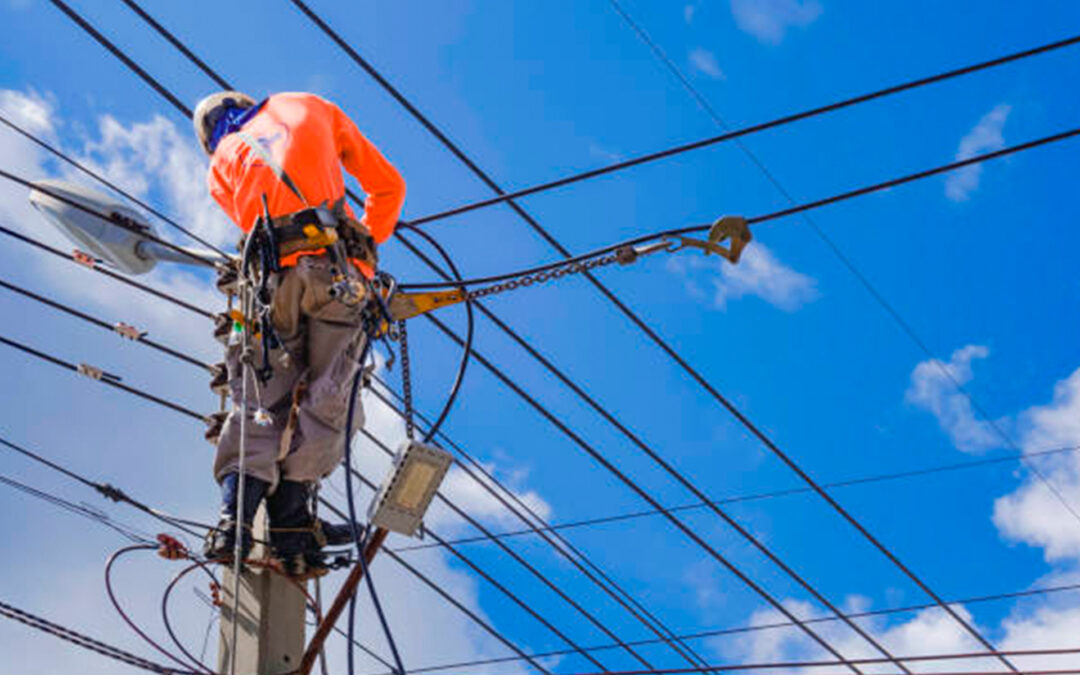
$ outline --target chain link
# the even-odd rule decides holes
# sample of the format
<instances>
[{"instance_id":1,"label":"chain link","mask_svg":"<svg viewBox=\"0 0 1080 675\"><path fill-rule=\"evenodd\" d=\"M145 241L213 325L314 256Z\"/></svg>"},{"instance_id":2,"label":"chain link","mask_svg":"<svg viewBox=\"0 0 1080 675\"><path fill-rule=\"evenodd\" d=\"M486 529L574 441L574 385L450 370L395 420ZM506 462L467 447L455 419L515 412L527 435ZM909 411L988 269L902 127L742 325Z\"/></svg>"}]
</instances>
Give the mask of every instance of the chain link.
<instances>
[{"instance_id":1,"label":"chain link","mask_svg":"<svg viewBox=\"0 0 1080 675\"><path fill-rule=\"evenodd\" d=\"M584 261L580 261L501 282L471 291L466 294L466 300L474 300L550 281L577 274L584 273L597 268L608 266L612 264L626 262L628 254L621 249L607 255Z\"/></svg>"},{"instance_id":2,"label":"chain link","mask_svg":"<svg viewBox=\"0 0 1080 675\"><path fill-rule=\"evenodd\" d=\"M409 440L415 440L415 430L412 387L406 321L400 319L397 326L400 348L401 372L403 396L402 396L406 429L406 435Z\"/></svg>"}]
</instances>

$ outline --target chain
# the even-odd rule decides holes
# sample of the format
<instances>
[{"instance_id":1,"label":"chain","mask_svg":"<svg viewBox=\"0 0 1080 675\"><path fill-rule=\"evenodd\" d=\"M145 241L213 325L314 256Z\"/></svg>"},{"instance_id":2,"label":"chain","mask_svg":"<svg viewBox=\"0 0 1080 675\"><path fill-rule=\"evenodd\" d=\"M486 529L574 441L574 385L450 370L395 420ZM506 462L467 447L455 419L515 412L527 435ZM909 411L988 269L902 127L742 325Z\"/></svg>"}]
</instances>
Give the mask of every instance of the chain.
<instances>
[{"instance_id":1,"label":"chain","mask_svg":"<svg viewBox=\"0 0 1080 675\"><path fill-rule=\"evenodd\" d=\"M575 262L567 265L522 276L468 292L465 300L473 300L538 284L585 272L616 263L624 264L632 259L627 257L635 255L632 249L619 249L607 255L589 260Z\"/></svg>"},{"instance_id":2,"label":"chain","mask_svg":"<svg viewBox=\"0 0 1080 675\"><path fill-rule=\"evenodd\" d=\"M0 602L0 615L9 618L110 658L120 661L141 669L162 673L175 673L179 671L157 664L117 648L14 607L5 603Z\"/></svg>"},{"instance_id":3,"label":"chain","mask_svg":"<svg viewBox=\"0 0 1080 675\"><path fill-rule=\"evenodd\" d=\"M400 347L401 370L403 397L404 416L406 428L406 435L409 440L414 440L415 434L412 387L406 321L401 319L397 325Z\"/></svg>"}]
</instances>

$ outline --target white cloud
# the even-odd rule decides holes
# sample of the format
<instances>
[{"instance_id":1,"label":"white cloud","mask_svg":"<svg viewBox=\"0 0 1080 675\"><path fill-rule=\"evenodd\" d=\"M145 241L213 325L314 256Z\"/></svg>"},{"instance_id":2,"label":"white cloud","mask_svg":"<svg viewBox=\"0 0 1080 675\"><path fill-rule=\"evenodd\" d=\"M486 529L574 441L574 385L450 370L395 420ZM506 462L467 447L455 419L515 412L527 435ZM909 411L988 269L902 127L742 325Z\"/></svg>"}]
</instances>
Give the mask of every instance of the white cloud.
<instances>
[{"instance_id":1,"label":"white cloud","mask_svg":"<svg viewBox=\"0 0 1080 675\"><path fill-rule=\"evenodd\" d=\"M1011 105L999 104L981 118L974 128L961 139L955 158L959 161L970 158L975 155L1004 148L1003 128L1011 110ZM974 164L952 172L946 179L945 192L948 199L956 202L967 201L979 185L983 168L982 164Z\"/></svg>"},{"instance_id":2,"label":"white cloud","mask_svg":"<svg viewBox=\"0 0 1080 675\"><path fill-rule=\"evenodd\" d=\"M894 656L911 656L977 652L984 650L980 644L943 610L932 608L919 611L908 620L889 624L882 618L859 618L858 625ZM709 646L721 656L745 663L759 663L810 660L830 661L836 659L797 626L758 630L733 640L720 638L712 640ZM878 659L884 656L867 641L840 621L811 623L809 627L847 659ZM912 672L961 672L974 669L993 672L1002 668L990 658L977 658L960 661L936 662L914 662L907 664ZM802 621L829 616L806 602L787 600L784 606ZM771 608L754 612L749 623L755 627L788 622L781 613ZM845 613L856 613L870 608L864 599L854 596L848 598L841 608ZM896 668L886 663L867 665L859 668L865 672L894 672ZM835 667L792 669L801 673L836 672ZM971 625L974 620L965 607L953 606L958 614Z\"/></svg>"},{"instance_id":3,"label":"white cloud","mask_svg":"<svg viewBox=\"0 0 1080 675\"><path fill-rule=\"evenodd\" d=\"M683 9L683 13L684 21L688 24L692 23L696 12L697 8L695 4L686 4Z\"/></svg>"},{"instance_id":4,"label":"white cloud","mask_svg":"<svg viewBox=\"0 0 1080 675\"><path fill-rule=\"evenodd\" d=\"M905 395L908 402L933 414L954 445L963 452L978 453L1000 446L1002 441L988 422L976 418L969 396L960 391L960 387L970 382L973 376L971 364L973 360L986 358L990 352L985 346L969 345L953 352L949 362L945 363L938 359L931 359L919 363L912 372L910 385Z\"/></svg>"},{"instance_id":5,"label":"white cloud","mask_svg":"<svg viewBox=\"0 0 1080 675\"><path fill-rule=\"evenodd\" d=\"M1012 540L1043 548L1047 561L1080 560L1080 527L1055 493L1037 476L1030 474L1016 491L997 500L994 506L994 522L1004 536ZM1080 445L1080 369L1055 386L1053 399L1048 405L1031 407L1020 416L1020 423L1024 431L1022 444L1025 451ZM1040 460L1039 472L1074 510L1080 508L1080 458L1073 452Z\"/></svg>"},{"instance_id":6,"label":"white cloud","mask_svg":"<svg viewBox=\"0 0 1080 675\"><path fill-rule=\"evenodd\" d=\"M804 28L814 22L823 13L823 8L819 0L731 0L731 10L737 26L742 30L754 36L760 41L767 44L779 44L783 39L787 29L793 27Z\"/></svg>"},{"instance_id":7,"label":"white cloud","mask_svg":"<svg viewBox=\"0 0 1080 675\"><path fill-rule=\"evenodd\" d=\"M689 54L689 60L694 69L712 79L717 80L727 79L718 62L716 55L712 52L701 47L696 47Z\"/></svg>"},{"instance_id":8,"label":"white cloud","mask_svg":"<svg viewBox=\"0 0 1080 675\"><path fill-rule=\"evenodd\" d=\"M819 295L815 280L785 265L763 244L754 243L744 251L738 264L732 265L717 258L694 255L670 259L668 269L683 278L685 289L691 296L710 301L718 309L725 310L730 302L746 296L756 296L784 311L792 312L817 299Z\"/></svg>"}]
</instances>

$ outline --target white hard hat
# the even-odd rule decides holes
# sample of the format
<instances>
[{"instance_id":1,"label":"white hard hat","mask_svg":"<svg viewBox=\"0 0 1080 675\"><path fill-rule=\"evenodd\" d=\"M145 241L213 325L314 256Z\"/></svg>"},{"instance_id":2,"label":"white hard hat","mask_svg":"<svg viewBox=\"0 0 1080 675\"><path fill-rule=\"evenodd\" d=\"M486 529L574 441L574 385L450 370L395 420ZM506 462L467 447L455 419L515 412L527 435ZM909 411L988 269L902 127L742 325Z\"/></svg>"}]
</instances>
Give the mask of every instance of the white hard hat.
<instances>
[{"instance_id":1,"label":"white hard hat","mask_svg":"<svg viewBox=\"0 0 1080 675\"><path fill-rule=\"evenodd\" d=\"M243 93L235 91L222 91L207 96L200 101L194 111L192 118L195 132L205 152L209 155L214 150L210 146L212 132L221 114L227 105L243 108L249 108L256 105L256 101L251 97Z\"/></svg>"}]
</instances>

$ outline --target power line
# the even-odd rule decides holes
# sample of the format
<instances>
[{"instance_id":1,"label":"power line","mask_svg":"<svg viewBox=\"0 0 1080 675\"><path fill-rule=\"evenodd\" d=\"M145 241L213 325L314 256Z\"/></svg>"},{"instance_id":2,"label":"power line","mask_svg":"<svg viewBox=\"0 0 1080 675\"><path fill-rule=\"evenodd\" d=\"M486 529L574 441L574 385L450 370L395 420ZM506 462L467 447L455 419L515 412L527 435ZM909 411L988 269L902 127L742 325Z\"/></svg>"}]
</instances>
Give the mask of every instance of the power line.
<instances>
[{"instance_id":1,"label":"power line","mask_svg":"<svg viewBox=\"0 0 1080 675\"><path fill-rule=\"evenodd\" d=\"M0 615L59 638L82 648L141 669L166 675L197 675L191 671L179 670L158 664L61 625L15 607L0 600Z\"/></svg>"},{"instance_id":2,"label":"power line","mask_svg":"<svg viewBox=\"0 0 1080 675\"><path fill-rule=\"evenodd\" d=\"M739 410L716 390L629 308L591 274L585 271L584 275L628 317L696 379L753 434L786 463L864 536L925 592L936 600L940 597L919 577L845 510L819 487L808 474L767 437ZM291 1L363 69L397 100L427 129L432 133L479 178L492 190L501 195L505 192L477 165L383 77L380 73L300 0ZM771 553L745 530L715 506L714 511L746 538L821 602L841 615L830 603L777 557ZM507 201L511 208L565 257L571 254L514 201ZM646 451L648 455L701 500L707 502L705 495L685 477L651 451ZM994 651L993 646L969 622L943 604L944 609L974 637L989 650ZM739 571L738 576L783 612L790 613L784 606ZM803 628L816 642L843 661L843 656L811 630ZM677 519L669 514L672 521L705 547L705 542ZM735 573L734 567L717 552L714 556ZM623 480L643 496L648 495L628 479ZM1015 667L1004 657L997 658L1015 672ZM872 638L863 636L880 651L884 651ZM821 200L821 205L841 200L836 198L832 200ZM851 623L852 628L862 636L862 630ZM792 207L788 212L797 213L799 207ZM604 464L614 470L614 466L604 459ZM1079 128L1068 135L1080 134ZM1033 147L1039 143L1028 143L1026 147ZM1072 38L1072 42L1080 42L1079 38ZM752 222L763 222L760 218ZM1001 156L1006 153L991 156Z\"/></svg>"},{"instance_id":3,"label":"power line","mask_svg":"<svg viewBox=\"0 0 1080 675\"><path fill-rule=\"evenodd\" d=\"M560 187L720 143L888 96L1025 59L1030 57L1073 46L1080 42L1080 35L1049 43L1030 49L1016 52L993 59L900 84L746 127L701 140L677 146L533 186L419 218L412 222L417 225L442 219Z\"/></svg>"},{"instance_id":4,"label":"power line","mask_svg":"<svg viewBox=\"0 0 1080 675\"><path fill-rule=\"evenodd\" d=\"M116 521L102 511L96 510L84 504L77 504L4 475L0 473L0 482L23 493L103 525L113 530L130 541L137 543L149 543L153 541L147 533L138 531L134 527Z\"/></svg>"},{"instance_id":5,"label":"power line","mask_svg":"<svg viewBox=\"0 0 1080 675\"><path fill-rule=\"evenodd\" d=\"M79 263L68 253L6 227L0 225L0 233L32 246L73 263L79 264L86 268L109 277L131 287L141 290L189 311L212 320L216 317L214 313L196 306L168 293L153 288L133 280L108 268L97 262L90 264Z\"/></svg>"},{"instance_id":6,"label":"power line","mask_svg":"<svg viewBox=\"0 0 1080 675\"><path fill-rule=\"evenodd\" d=\"M1080 583L1054 586L1012 592L949 600L950 604L967 605L1031 597L1040 597L1056 593L1080 591ZM696 640L734 635L752 634L764 631L796 627L792 623L783 621L726 628L712 629L680 634L678 638L684 640ZM440 671L485 666L516 661L517 657L495 657L497 658L478 659L412 669L412 673L438 672ZM854 618L867 618L907 613L938 608L934 602L853 613L847 616ZM533 653L534 658L558 657L568 653L565 649ZM812 624L836 623L838 619L834 616L822 616L806 620ZM589 646L584 649L594 651L617 649L619 645L611 644ZM630 642L633 646L656 644L661 641L654 639L643 639ZM391 673L373 673L369 675L394 675Z\"/></svg>"},{"instance_id":7,"label":"power line","mask_svg":"<svg viewBox=\"0 0 1080 675\"><path fill-rule=\"evenodd\" d=\"M200 421L205 421L204 416L188 408L148 393L142 390L124 384L108 372L99 377L93 378L102 383L122 390L126 392L168 408ZM38 358L74 372L81 373L85 372L85 367L72 363L45 353L19 342L0 336L1 343Z\"/></svg>"},{"instance_id":8,"label":"power line","mask_svg":"<svg viewBox=\"0 0 1080 675\"><path fill-rule=\"evenodd\" d=\"M154 21L151 25L154 29L166 37L169 41L175 45L180 42L168 33L162 26ZM145 71L139 69L134 71L149 82L148 78L152 79ZM224 86L230 86L224 79L215 75L215 81ZM116 48L106 41L102 42L110 51L114 51ZM204 63L200 61L196 64L205 71L209 67ZM360 200L350 191L346 191L355 202ZM155 89L163 88L161 84L153 79ZM176 109L187 115L188 111L183 106ZM184 50L191 57L195 57L189 50Z\"/></svg>"},{"instance_id":9,"label":"power line","mask_svg":"<svg viewBox=\"0 0 1080 675\"><path fill-rule=\"evenodd\" d=\"M915 332L912 326L870 281L833 239L829 237L808 212L802 212L802 217L818 237L912 341L938 368L939 372L949 379L956 389L971 402L978 415L986 421L1008 447L1021 454L1021 460L1056 498L1073 518L1080 523L1080 515L1066 499L1062 493L1036 465L1023 459L1022 450L988 413L970 391L966 389L930 349L926 342ZM728 131L728 125L700 91L649 35L620 4L619 0L609 0L609 4L641 39L660 62L679 82L695 101L723 131ZM736 145L790 205L795 206L797 201L778 179L741 139L735 139Z\"/></svg>"},{"instance_id":10,"label":"power line","mask_svg":"<svg viewBox=\"0 0 1080 675\"><path fill-rule=\"evenodd\" d=\"M163 523L184 531L192 536L201 537L204 533L192 530L188 526L200 527L203 531L214 529L211 526L194 521L170 515L131 497L122 489L107 483L103 483L92 480L39 454L0 436L0 445L66 476L75 481L98 492L102 496L112 501L129 505Z\"/></svg>"},{"instance_id":11,"label":"power line","mask_svg":"<svg viewBox=\"0 0 1080 675\"><path fill-rule=\"evenodd\" d=\"M748 225L754 225L805 212L881 191L966 167L1070 139L1080 134L1080 126L992 152L975 155L966 159L952 162L812 201L745 219ZM701 224L652 232L557 261L506 273L466 279L459 281L428 282L401 284L400 289L407 290L453 288L496 283L566 267L626 248L664 239L710 231L712 224Z\"/></svg>"},{"instance_id":12,"label":"power line","mask_svg":"<svg viewBox=\"0 0 1080 675\"><path fill-rule=\"evenodd\" d=\"M691 663L696 659L700 665L706 661L685 644L676 644L667 638L675 633L633 597L584 553L549 525L535 510L499 481L497 477L443 432L437 435L465 459L472 467L458 464L474 481L530 528L526 532L538 535L550 546L553 551L567 560L586 576L591 582L603 591L671 649ZM402 419L405 413L372 387L371 393ZM485 529L483 536L470 538L471 541L497 541L504 538ZM384 381L373 374L372 378L400 402L402 398ZM423 414L417 412L417 418L430 424ZM423 546L441 548L441 544L433 543ZM507 497L515 502L518 508L510 504ZM485 478L480 480L474 470ZM396 549L401 552L412 547ZM448 542L457 545L461 540ZM532 517L536 522L526 517L525 513ZM549 538L548 533L554 534L554 539Z\"/></svg>"},{"instance_id":13,"label":"power line","mask_svg":"<svg viewBox=\"0 0 1080 675\"><path fill-rule=\"evenodd\" d=\"M489 623L454 597L423 573L389 548L382 548L384 553L435 592L443 599L461 612L512 651L518 655L512 660L524 660L539 672L546 675L549 671L528 654ZM323 497L319 497L320 503L328 508L340 518L347 519L347 515ZM572 649L568 653L575 653ZM418 669L412 669L413 673Z\"/></svg>"},{"instance_id":14,"label":"power line","mask_svg":"<svg viewBox=\"0 0 1080 675\"><path fill-rule=\"evenodd\" d=\"M444 544L444 548L453 554L517 605L563 641L574 648L575 652L607 673L608 669L582 648L573 640L536 611L531 605L520 598L507 587L481 568L473 561L461 553L430 529L425 528L425 534ZM484 528L474 519L467 516L444 496L437 492L436 496L456 513L482 532ZM360 432L391 458L395 453L379 439L366 429L360 428ZM544 577L509 549L504 547L504 550L551 587ZM363 481L365 485L373 490L377 490L377 486L354 469L347 467L351 474ZM560 592L560 597L570 603L569 597ZM605 631L608 636L614 638L610 631Z\"/></svg>"},{"instance_id":15,"label":"power line","mask_svg":"<svg viewBox=\"0 0 1080 675\"><path fill-rule=\"evenodd\" d=\"M829 489L902 479L981 467L994 464L1009 463L1063 453L1075 453L1080 451L1080 446L1070 446L1026 453L1021 457L1012 455L992 458L986 458L899 472L876 474L846 480L823 483L822 487ZM538 528L547 531L559 531L639 519L661 515L657 510L645 509L592 518L561 522ZM810 487L798 487L713 499L709 501L719 504L727 504L766 500L788 496L813 493ZM691 511L706 508L706 503L693 502L665 507L672 512ZM506 531L492 535L497 538L512 538L535 534L532 528ZM437 544L428 543L397 547L397 552L408 552L433 548L438 548ZM486 537L473 536L455 539L449 542L458 545L487 541Z\"/></svg>"},{"instance_id":16,"label":"power line","mask_svg":"<svg viewBox=\"0 0 1080 675\"><path fill-rule=\"evenodd\" d=\"M900 563L899 559L896 559L895 556L883 548L883 546L876 540L872 540L878 547L878 548L882 550L883 553L887 553L895 564L900 565ZM929 589L926 588L926 585L923 584L916 578L906 568L902 567L909 577L912 577L914 581L915 581L925 590L929 592ZM652 333L651 334L651 330L647 330L647 334L648 332L653 338L655 340L663 347L670 350L670 348L666 348L666 346L661 342L660 342L658 337L656 337L656 334ZM740 413L737 416L745 425L748 421ZM835 508L839 509L839 505L834 502L835 501L829 500L829 503L833 504ZM801 470L799 470L800 475L803 476L809 481L809 476L806 476L806 474L801 472ZM868 532L864 531L866 530L860 526L859 526L864 535L868 536ZM849 521L852 521L852 524L856 524L850 516L851 515L847 515L845 516L849 518ZM756 432L756 429L751 428L751 431L757 433L754 435L760 435L760 432ZM727 407L731 408L730 403L726 403L726 399L725 401L720 401L724 403L725 403ZM685 364L685 362L681 362L681 360L678 360L682 363L683 363L685 368L690 369ZM646 328L648 327L643 324L639 324L644 328L642 329L648 329ZM738 413L738 411L732 409L733 413ZM718 396L718 394L716 394L714 389L714 395ZM633 319L636 319L636 316L632 316ZM773 451L779 451L779 448L778 448ZM788 461L788 463L792 463L789 460ZM828 496L822 495L826 498ZM674 352L672 355L675 356ZM594 283L598 283L596 282L594 281ZM629 312L629 310L625 311ZM846 512L842 512L845 513L846 515ZM611 298L614 299L616 298ZM641 320L636 320L639 321Z\"/></svg>"},{"instance_id":17,"label":"power line","mask_svg":"<svg viewBox=\"0 0 1080 675\"><path fill-rule=\"evenodd\" d=\"M7 289L30 299L63 312L114 333L116 332L117 324L111 324L99 318L90 315L61 302L50 299L24 288L0 279L0 287ZM198 367L204 370L213 372L213 366L182 352L165 346L148 338L145 334L140 334L132 339L132 340L182 361Z\"/></svg>"}]
</instances>

